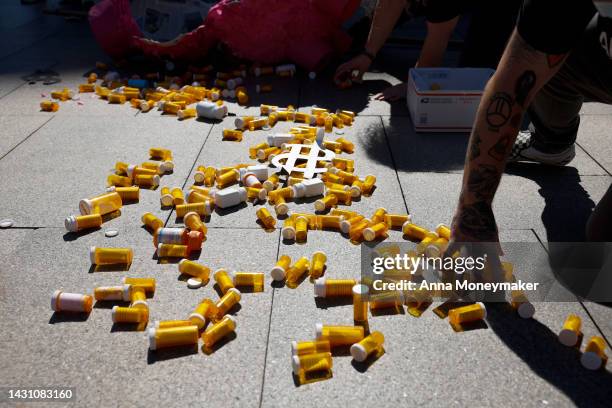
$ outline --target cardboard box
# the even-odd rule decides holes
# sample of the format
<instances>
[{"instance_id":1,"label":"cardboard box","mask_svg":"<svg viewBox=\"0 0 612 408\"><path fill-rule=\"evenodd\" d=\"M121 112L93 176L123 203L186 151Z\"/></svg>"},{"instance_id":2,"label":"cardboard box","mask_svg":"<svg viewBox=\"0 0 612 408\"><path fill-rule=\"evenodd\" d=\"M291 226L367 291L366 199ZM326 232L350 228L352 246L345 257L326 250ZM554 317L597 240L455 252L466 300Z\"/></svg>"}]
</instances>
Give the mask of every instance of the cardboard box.
<instances>
[{"instance_id":1,"label":"cardboard box","mask_svg":"<svg viewBox=\"0 0 612 408\"><path fill-rule=\"evenodd\" d=\"M486 84L495 71L487 68L414 68L409 71L407 102L414 128L418 132L467 132L471 131L479 103Z\"/></svg>"}]
</instances>

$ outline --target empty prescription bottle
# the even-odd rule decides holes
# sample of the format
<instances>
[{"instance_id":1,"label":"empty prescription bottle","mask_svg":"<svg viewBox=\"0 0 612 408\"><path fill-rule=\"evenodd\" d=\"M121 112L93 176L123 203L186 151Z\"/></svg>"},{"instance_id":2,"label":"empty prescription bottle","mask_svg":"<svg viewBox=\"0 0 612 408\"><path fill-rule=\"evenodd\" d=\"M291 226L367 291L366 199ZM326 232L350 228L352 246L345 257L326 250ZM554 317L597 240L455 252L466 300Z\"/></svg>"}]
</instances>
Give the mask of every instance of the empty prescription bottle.
<instances>
[{"instance_id":1,"label":"empty prescription bottle","mask_svg":"<svg viewBox=\"0 0 612 408\"><path fill-rule=\"evenodd\" d=\"M107 192L114 192L118 193L122 200L122 202L130 202L130 201L134 202L139 201L139 194L140 190L138 186L127 186L123 187L111 186L107 188Z\"/></svg>"},{"instance_id":2,"label":"empty prescription bottle","mask_svg":"<svg viewBox=\"0 0 612 408\"><path fill-rule=\"evenodd\" d=\"M97 265L111 265L116 264L131 265L133 258L133 252L131 248L108 248L92 246L89 251L91 263Z\"/></svg>"},{"instance_id":3,"label":"empty prescription bottle","mask_svg":"<svg viewBox=\"0 0 612 408\"><path fill-rule=\"evenodd\" d=\"M202 336L202 338L205 347L209 349L211 348L222 339L235 331L237 324L236 319L230 315L225 315L220 321L209 327L205 331Z\"/></svg>"},{"instance_id":4,"label":"empty prescription bottle","mask_svg":"<svg viewBox=\"0 0 612 408\"><path fill-rule=\"evenodd\" d=\"M67 230L71 232L75 232L87 229L98 228L102 225L102 218L100 214L89 214L91 215L74 216L70 216L65 219L65 226Z\"/></svg>"},{"instance_id":5,"label":"empty prescription bottle","mask_svg":"<svg viewBox=\"0 0 612 408\"><path fill-rule=\"evenodd\" d=\"M184 326L165 328L150 328L148 332L149 344L150 351L164 348L191 345L197 345L199 337L199 331L197 325L193 325L189 326Z\"/></svg>"},{"instance_id":6,"label":"empty prescription bottle","mask_svg":"<svg viewBox=\"0 0 612 408\"><path fill-rule=\"evenodd\" d=\"M156 231L164 225L162 220L157 217L153 214L149 212L148 212L144 214L143 215L141 219L144 225L148 227L151 231Z\"/></svg>"},{"instance_id":7,"label":"empty prescription bottle","mask_svg":"<svg viewBox=\"0 0 612 408\"><path fill-rule=\"evenodd\" d=\"M81 214L86 215L97 213L97 214L104 215L119 210L122 206L122 200L119 194L115 192L112 192L104 194L88 199L82 199L79 203L79 207Z\"/></svg>"},{"instance_id":8,"label":"empty prescription bottle","mask_svg":"<svg viewBox=\"0 0 612 408\"><path fill-rule=\"evenodd\" d=\"M325 340L311 340L307 341L303 341L299 342L293 341L291 345L292 355L303 355L316 353L331 352L331 347L329 341Z\"/></svg>"},{"instance_id":9,"label":"empty prescription bottle","mask_svg":"<svg viewBox=\"0 0 612 408\"><path fill-rule=\"evenodd\" d=\"M352 345L350 349L350 352L355 361L360 362L364 362L368 357L381 351L383 346L384 341L384 337L382 333L378 331L374 331L369 335L359 342Z\"/></svg>"},{"instance_id":10,"label":"empty prescription bottle","mask_svg":"<svg viewBox=\"0 0 612 408\"><path fill-rule=\"evenodd\" d=\"M276 264L272 269L270 274L273 280L278 281L282 281L285 277L287 271L291 265L291 258L287 255L282 255L279 259Z\"/></svg>"},{"instance_id":11,"label":"empty prescription bottle","mask_svg":"<svg viewBox=\"0 0 612 408\"><path fill-rule=\"evenodd\" d=\"M364 338L364 327L360 326L330 326L317 323L315 332L317 340L325 340L329 341L332 347L339 346L351 345L360 341Z\"/></svg>"},{"instance_id":12,"label":"empty prescription bottle","mask_svg":"<svg viewBox=\"0 0 612 408\"><path fill-rule=\"evenodd\" d=\"M255 292L262 292L264 288L264 279L265 281L264 273L258 272L249 272L233 271L230 275L232 278L234 286L239 287L246 287L251 288Z\"/></svg>"},{"instance_id":13,"label":"empty prescription bottle","mask_svg":"<svg viewBox=\"0 0 612 408\"><path fill-rule=\"evenodd\" d=\"M56 290L51 297L51 309L56 312L82 312L87 313L91 312L93 305L93 296L74 293L69 293L58 290Z\"/></svg>"}]
</instances>

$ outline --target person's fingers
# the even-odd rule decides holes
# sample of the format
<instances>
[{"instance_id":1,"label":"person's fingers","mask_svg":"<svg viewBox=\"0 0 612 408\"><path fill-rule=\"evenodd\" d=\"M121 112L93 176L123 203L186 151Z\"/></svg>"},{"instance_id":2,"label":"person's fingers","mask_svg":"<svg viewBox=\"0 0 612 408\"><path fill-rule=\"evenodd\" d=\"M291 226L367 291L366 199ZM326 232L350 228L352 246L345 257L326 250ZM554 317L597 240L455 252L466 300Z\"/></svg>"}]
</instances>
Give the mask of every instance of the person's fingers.
<instances>
[{"instance_id":1,"label":"person's fingers","mask_svg":"<svg viewBox=\"0 0 612 408\"><path fill-rule=\"evenodd\" d=\"M378 100L385 100L385 97L383 93L378 93L373 96L373 99Z\"/></svg>"},{"instance_id":2,"label":"person's fingers","mask_svg":"<svg viewBox=\"0 0 612 408\"><path fill-rule=\"evenodd\" d=\"M348 71L350 74L351 68L350 61L348 62L343 64L338 67L335 73L334 78L335 81L338 81L342 79L341 77L346 75Z\"/></svg>"},{"instance_id":3,"label":"person's fingers","mask_svg":"<svg viewBox=\"0 0 612 408\"><path fill-rule=\"evenodd\" d=\"M400 96L395 93L391 93L385 96L385 100L390 101L396 101L400 99Z\"/></svg>"}]
</instances>

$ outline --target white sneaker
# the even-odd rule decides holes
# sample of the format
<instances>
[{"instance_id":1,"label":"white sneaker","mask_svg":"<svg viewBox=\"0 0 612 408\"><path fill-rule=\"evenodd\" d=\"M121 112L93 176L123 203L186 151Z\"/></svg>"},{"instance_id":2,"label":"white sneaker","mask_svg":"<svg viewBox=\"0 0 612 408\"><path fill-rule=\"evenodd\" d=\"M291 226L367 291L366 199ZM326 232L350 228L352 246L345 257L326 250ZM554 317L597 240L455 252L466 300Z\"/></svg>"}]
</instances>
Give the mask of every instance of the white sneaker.
<instances>
[{"instance_id":1,"label":"white sneaker","mask_svg":"<svg viewBox=\"0 0 612 408\"><path fill-rule=\"evenodd\" d=\"M573 144L563 151L556 153L547 153L539 151L533 146L534 140L530 131L521 131L518 135L508 159L508 163L515 162L523 162L521 161L533 162L555 166L564 166L571 162L575 156L575 147Z\"/></svg>"}]
</instances>

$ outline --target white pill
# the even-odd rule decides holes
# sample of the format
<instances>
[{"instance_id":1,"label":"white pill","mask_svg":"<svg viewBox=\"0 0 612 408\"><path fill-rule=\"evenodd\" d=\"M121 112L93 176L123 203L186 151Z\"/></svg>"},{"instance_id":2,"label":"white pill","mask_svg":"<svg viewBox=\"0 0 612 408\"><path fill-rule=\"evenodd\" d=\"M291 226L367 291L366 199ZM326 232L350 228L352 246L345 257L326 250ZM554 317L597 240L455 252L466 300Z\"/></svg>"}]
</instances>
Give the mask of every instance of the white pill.
<instances>
[{"instance_id":1,"label":"white pill","mask_svg":"<svg viewBox=\"0 0 612 408\"><path fill-rule=\"evenodd\" d=\"M114 237L118 235L118 230L110 229L105 231L105 236L108 237Z\"/></svg>"},{"instance_id":2,"label":"white pill","mask_svg":"<svg viewBox=\"0 0 612 408\"><path fill-rule=\"evenodd\" d=\"M4 220L0 220L0 228L9 228L13 225L14 221L10 219L2 219Z\"/></svg>"},{"instance_id":3,"label":"white pill","mask_svg":"<svg viewBox=\"0 0 612 408\"><path fill-rule=\"evenodd\" d=\"M197 289L201 287L203 283L201 279L199 278L190 278L187 280L187 284L188 288L193 289Z\"/></svg>"}]
</instances>

